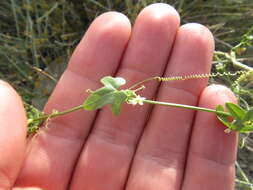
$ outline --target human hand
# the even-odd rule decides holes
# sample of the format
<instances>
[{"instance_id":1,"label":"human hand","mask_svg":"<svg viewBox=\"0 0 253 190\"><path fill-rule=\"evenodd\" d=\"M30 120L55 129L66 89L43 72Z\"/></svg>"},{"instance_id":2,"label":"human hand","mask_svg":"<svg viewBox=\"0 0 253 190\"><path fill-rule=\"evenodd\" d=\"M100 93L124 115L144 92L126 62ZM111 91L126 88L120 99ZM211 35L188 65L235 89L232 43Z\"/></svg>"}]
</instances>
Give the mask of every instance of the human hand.
<instances>
[{"instance_id":1,"label":"human hand","mask_svg":"<svg viewBox=\"0 0 253 190\"><path fill-rule=\"evenodd\" d=\"M76 190L82 189L89 190L158 190L214 190L233 189L234 177L234 165L236 154L236 133L225 134L224 129L212 113L197 112L189 110L146 105L139 107L125 105L120 116L113 116L108 107L98 112L88 112L83 110L53 119L49 123L47 128L43 129L25 145L26 133L25 115L20 99L13 89L5 83L0 83L0 152L1 156L0 165L0 189L28 189L61 190L65 189ZM187 24L179 27L179 16L173 8L165 4L154 4L145 8L139 15L132 30L128 19L122 14L114 12L105 13L97 18L91 25L72 56L69 65L57 85L45 108L45 113L50 113L55 109L61 111L81 104L87 96L85 89L95 89L100 86L99 80L104 76L109 75L125 77L130 85L136 82L152 76L175 76L196 73L209 73L214 45L212 34L204 27L198 24ZM214 85L207 87L207 79L176 81L160 85L155 82L148 83L148 90L143 91L141 95L150 99L157 97L158 100L213 108L217 105L229 101L235 101L234 97L229 90L221 86Z\"/></svg>"}]
</instances>

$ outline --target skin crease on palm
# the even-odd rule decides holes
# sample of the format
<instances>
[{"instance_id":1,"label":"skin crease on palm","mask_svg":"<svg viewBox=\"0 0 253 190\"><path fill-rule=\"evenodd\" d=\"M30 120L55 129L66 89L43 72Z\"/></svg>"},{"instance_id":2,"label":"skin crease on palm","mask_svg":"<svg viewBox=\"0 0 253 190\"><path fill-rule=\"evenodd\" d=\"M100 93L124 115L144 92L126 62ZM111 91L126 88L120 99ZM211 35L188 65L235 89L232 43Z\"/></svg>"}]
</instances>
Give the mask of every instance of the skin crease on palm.
<instances>
[{"instance_id":1,"label":"skin crease on palm","mask_svg":"<svg viewBox=\"0 0 253 190\"><path fill-rule=\"evenodd\" d=\"M182 109L146 105L140 106L124 105L120 116L114 116L107 107L99 111L86 111L82 110L60 117L51 120L47 128L42 129L34 138L26 141L26 119L21 100L11 86L4 82L0 82L0 190L12 189L17 190L35 189L52 190L195 190L232 190L234 186L234 164L236 157L237 134L233 133L228 134L224 133L224 126L216 119L215 114ZM50 114L53 109L61 111L81 104L88 95L85 89L95 89L101 86L98 80L107 75L124 77L128 81L126 88L139 81L152 76L175 76L196 73L206 73L210 72L214 43L212 35L206 27L198 24L187 24L180 26L180 18L175 9L166 4L153 4L148 6L141 11L132 27L128 19L120 13L114 12L104 13L95 19L74 52L67 67L45 107L45 112ZM212 85L207 88L207 79L196 79L198 80L179 81L164 83L160 85L156 82L149 82L141 93L145 98L211 108L229 101L235 102L234 96L227 88L220 85Z\"/></svg>"}]
</instances>

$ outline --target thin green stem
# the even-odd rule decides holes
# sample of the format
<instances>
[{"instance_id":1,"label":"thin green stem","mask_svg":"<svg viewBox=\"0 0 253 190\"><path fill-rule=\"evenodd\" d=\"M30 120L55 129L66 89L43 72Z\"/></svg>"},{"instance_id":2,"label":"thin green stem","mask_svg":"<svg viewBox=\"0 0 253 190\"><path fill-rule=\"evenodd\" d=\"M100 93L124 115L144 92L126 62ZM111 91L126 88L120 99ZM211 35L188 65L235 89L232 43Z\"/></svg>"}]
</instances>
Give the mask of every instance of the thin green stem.
<instances>
[{"instance_id":1,"label":"thin green stem","mask_svg":"<svg viewBox=\"0 0 253 190\"><path fill-rule=\"evenodd\" d=\"M235 182L240 184L247 185L251 187L253 187L253 184L249 182L247 182L237 179L235 179Z\"/></svg>"},{"instance_id":2,"label":"thin green stem","mask_svg":"<svg viewBox=\"0 0 253 190\"><path fill-rule=\"evenodd\" d=\"M11 0L11 5L14 18L16 27L17 36L20 37L20 30L18 22L17 14L16 9L17 11L17 7L16 4L14 0Z\"/></svg>"},{"instance_id":3,"label":"thin green stem","mask_svg":"<svg viewBox=\"0 0 253 190\"><path fill-rule=\"evenodd\" d=\"M231 54L219 51L215 51L214 53L216 54L214 55L223 56L231 61L233 65L241 69L243 69L249 71L253 71L253 68L240 62L239 61L238 59L232 56L231 55Z\"/></svg>"},{"instance_id":4,"label":"thin green stem","mask_svg":"<svg viewBox=\"0 0 253 190\"><path fill-rule=\"evenodd\" d=\"M179 11L180 12L182 12L182 8L184 4L184 1L186 0L179 0L179 4L177 8Z\"/></svg>"},{"instance_id":5,"label":"thin green stem","mask_svg":"<svg viewBox=\"0 0 253 190\"><path fill-rule=\"evenodd\" d=\"M227 112L217 111L213 109L206 108L194 106L180 104L164 102L149 100L143 100L144 103L159 105L174 107L183 108L187 109L203 111L210 112L223 115L226 116L232 116ZM37 121L42 121L67 114L78 110L83 109L83 105L79 105L79 106L74 107L67 110L61 112L55 111L53 113L44 115L40 117L33 119L28 120L28 124L30 124Z\"/></svg>"},{"instance_id":6,"label":"thin green stem","mask_svg":"<svg viewBox=\"0 0 253 190\"><path fill-rule=\"evenodd\" d=\"M237 163L237 160L235 164L237 168L239 173L240 173L242 177L245 182L250 183L250 182L247 176L240 166L238 162ZM253 186L250 186L250 189L253 190Z\"/></svg>"},{"instance_id":7,"label":"thin green stem","mask_svg":"<svg viewBox=\"0 0 253 190\"><path fill-rule=\"evenodd\" d=\"M243 69L249 71L253 71L253 68L242 63L238 61L234 62L233 61L233 65L241 69Z\"/></svg>"},{"instance_id":8,"label":"thin green stem","mask_svg":"<svg viewBox=\"0 0 253 190\"><path fill-rule=\"evenodd\" d=\"M28 124L32 123L36 121L41 121L53 118L55 117L64 115L78 110L83 109L83 105L79 105L79 106L74 107L64 111L60 112L56 111L51 114L47 114L37 118L29 120L28 123Z\"/></svg>"},{"instance_id":9,"label":"thin green stem","mask_svg":"<svg viewBox=\"0 0 253 190\"><path fill-rule=\"evenodd\" d=\"M194 106L179 104L173 103L163 102L157 101L147 100L143 100L144 103L159 105L174 107L189 109L194 110L203 111L210 112L223 115L226 116L232 116L227 112L217 111L213 109L206 108Z\"/></svg>"},{"instance_id":10,"label":"thin green stem","mask_svg":"<svg viewBox=\"0 0 253 190\"><path fill-rule=\"evenodd\" d=\"M156 77L153 77L146 79L135 84L129 88L127 89L131 90L136 87L144 83L152 80L156 80L158 78Z\"/></svg>"},{"instance_id":11,"label":"thin green stem","mask_svg":"<svg viewBox=\"0 0 253 190\"><path fill-rule=\"evenodd\" d=\"M135 93L146 88L145 87L143 84L142 86L132 91L136 92Z\"/></svg>"}]
</instances>

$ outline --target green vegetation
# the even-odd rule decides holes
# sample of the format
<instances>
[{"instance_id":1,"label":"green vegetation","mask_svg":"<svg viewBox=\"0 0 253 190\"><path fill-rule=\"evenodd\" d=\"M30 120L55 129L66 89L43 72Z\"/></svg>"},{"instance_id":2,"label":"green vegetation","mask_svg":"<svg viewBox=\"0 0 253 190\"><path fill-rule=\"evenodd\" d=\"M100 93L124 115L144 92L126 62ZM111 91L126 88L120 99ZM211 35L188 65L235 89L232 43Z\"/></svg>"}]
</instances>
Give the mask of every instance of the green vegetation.
<instances>
[{"instance_id":1,"label":"green vegetation","mask_svg":"<svg viewBox=\"0 0 253 190\"><path fill-rule=\"evenodd\" d=\"M213 32L216 43L216 50L214 58L212 71L221 73L228 72L234 72L239 69L252 71L253 61L253 47L252 43L253 27L253 0L247 0L145 0L138 1L128 0L60 0L56 1L36 0L10 0L6 1L0 1L0 77L13 85L22 96L26 104L29 118L36 118L42 115L36 108L41 109L51 92L57 81L67 64L69 58L74 49L92 20L101 13L112 10L123 12L133 21L140 10L149 4L156 2L165 2L174 6L180 13L182 20L182 24L192 22L197 22L205 25ZM236 189L253 189L253 136L249 134L242 135L241 142L244 146L238 150L238 155ZM223 83L230 87L237 96L241 107L246 110L253 105L253 72L247 72L238 77L233 77L224 75L220 77L210 79L210 83ZM38 129L29 128L30 132Z\"/></svg>"}]
</instances>

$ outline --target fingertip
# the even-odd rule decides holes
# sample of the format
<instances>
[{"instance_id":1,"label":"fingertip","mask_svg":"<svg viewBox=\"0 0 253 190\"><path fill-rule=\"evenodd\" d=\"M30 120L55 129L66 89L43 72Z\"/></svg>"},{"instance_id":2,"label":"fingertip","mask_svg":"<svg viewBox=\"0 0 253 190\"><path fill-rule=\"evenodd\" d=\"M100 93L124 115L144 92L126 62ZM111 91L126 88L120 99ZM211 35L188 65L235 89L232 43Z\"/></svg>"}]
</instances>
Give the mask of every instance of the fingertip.
<instances>
[{"instance_id":1,"label":"fingertip","mask_svg":"<svg viewBox=\"0 0 253 190\"><path fill-rule=\"evenodd\" d=\"M214 38L212 32L205 26L198 23L189 23L181 26L179 29L178 35L181 35L182 32L185 40L187 39L188 43L191 41L196 44L201 48L206 49L206 52L209 54L214 51L215 44L214 42ZM211 54L212 56L212 53Z\"/></svg>"},{"instance_id":2,"label":"fingertip","mask_svg":"<svg viewBox=\"0 0 253 190\"><path fill-rule=\"evenodd\" d=\"M0 108L1 112L9 111L8 112L8 113L14 116L19 116L20 118L20 120L25 127L26 125L26 117L23 105L22 100L21 98L13 87L8 83L2 80L0 80Z\"/></svg>"},{"instance_id":3,"label":"fingertip","mask_svg":"<svg viewBox=\"0 0 253 190\"><path fill-rule=\"evenodd\" d=\"M151 4L146 7L141 11L140 16L141 14L145 14L148 13L146 14L152 13L152 16L153 14L156 18L160 18L158 17L163 16L164 13L168 14L173 15L178 19L180 18L179 14L175 8L168 4L164 3L154 3L152 4Z\"/></svg>"},{"instance_id":4,"label":"fingertip","mask_svg":"<svg viewBox=\"0 0 253 190\"><path fill-rule=\"evenodd\" d=\"M10 84L5 81L1 80L0 80L0 87L11 88L13 88L9 85Z\"/></svg>"},{"instance_id":5,"label":"fingertip","mask_svg":"<svg viewBox=\"0 0 253 190\"><path fill-rule=\"evenodd\" d=\"M93 22L97 22L101 20L103 22L104 20L108 20L106 21L113 19L116 24L124 25L130 27L131 25L131 23L127 16L120 12L114 11L111 11L104 13L97 17L95 21Z\"/></svg>"},{"instance_id":6,"label":"fingertip","mask_svg":"<svg viewBox=\"0 0 253 190\"><path fill-rule=\"evenodd\" d=\"M160 25L161 23L165 24L164 26L168 25L166 26L178 27L180 23L180 17L178 13L175 8L165 3L154 3L144 8L140 13L137 18L137 22L139 20L146 21L150 23L150 27L156 27L151 25Z\"/></svg>"},{"instance_id":7,"label":"fingertip","mask_svg":"<svg viewBox=\"0 0 253 190\"><path fill-rule=\"evenodd\" d=\"M112 12L107 12L102 14L95 19L90 26L87 32L88 35L85 37L91 37L89 36L97 37L97 41L109 39L110 40L116 40L124 38L128 39L131 32L131 23L129 19L123 14L115 11L110 11Z\"/></svg>"},{"instance_id":8,"label":"fingertip","mask_svg":"<svg viewBox=\"0 0 253 190\"><path fill-rule=\"evenodd\" d=\"M205 131L210 137L215 136L216 140L223 143L226 147L230 147L230 156L231 154L232 156L234 151L235 153L235 148L237 141L237 133L233 132L229 134L225 133L224 130L228 128L225 126L218 120L216 115L212 113L208 113L204 112L206 113L198 113L197 121L196 123L200 122L207 123L209 122L209 125L204 128L199 128L200 131ZM236 97L230 89L224 85L212 84L204 89L202 93L200 99L199 104L198 106L207 108L211 109L215 109L219 105L223 105L228 102L236 103L237 101ZM231 160L228 162L233 163L234 159L235 158L231 156L230 159L224 159L227 160Z\"/></svg>"},{"instance_id":9,"label":"fingertip","mask_svg":"<svg viewBox=\"0 0 253 190\"><path fill-rule=\"evenodd\" d=\"M231 102L236 103L237 101L235 96L231 90L227 87L223 85L214 84L205 88L202 93L201 97L200 104L204 104L208 106L213 108L217 106L216 105L220 104L224 104L227 102Z\"/></svg>"},{"instance_id":10,"label":"fingertip","mask_svg":"<svg viewBox=\"0 0 253 190\"><path fill-rule=\"evenodd\" d=\"M130 38L131 32L131 24L128 18L124 14L116 12L107 12L97 17L91 24L86 32L84 36L78 45L70 59L69 67L71 71L87 76L87 78L96 78L98 81L101 76L112 72L114 73L118 66L119 62L118 60L121 58ZM106 56L108 61L106 63L104 56ZM100 69L98 68L105 68L106 69ZM111 54L113 50L113 55Z\"/></svg>"}]
</instances>

